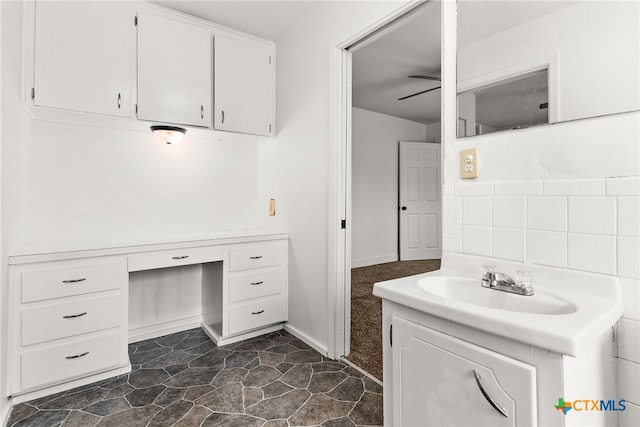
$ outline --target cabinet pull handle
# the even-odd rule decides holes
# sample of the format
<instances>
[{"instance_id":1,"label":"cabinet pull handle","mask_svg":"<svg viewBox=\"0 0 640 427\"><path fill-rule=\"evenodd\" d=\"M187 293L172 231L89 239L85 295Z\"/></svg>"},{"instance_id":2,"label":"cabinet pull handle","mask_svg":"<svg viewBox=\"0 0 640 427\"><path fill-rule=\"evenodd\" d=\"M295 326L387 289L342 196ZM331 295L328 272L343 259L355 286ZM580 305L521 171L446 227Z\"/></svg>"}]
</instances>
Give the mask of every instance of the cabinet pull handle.
<instances>
[{"instance_id":1,"label":"cabinet pull handle","mask_svg":"<svg viewBox=\"0 0 640 427\"><path fill-rule=\"evenodd\" d=\"M204 119L204 108L202 104L201 107L201 119Z\"/></svg>"},{"instance_id":2,"label":"cabinet pull handle","mask_svg":"<svg viewBox=\"0 0 640 427\"><path fill-rule=\"evenodd\" d=\"M250 259L255 260L260 259L264 256L250 256Z\"/></svg>"},{"instance_id":3,"label":"cabinet pull handle","mask_svg":"<svg viewBox=\"0 0 640 427\"><path fill-rule=\"evenodd\" d=\"M75 359L83 357L89 354L89 352L88 351L83 353L70 356L66 356L65 359Z\"/></svg>"},{"instance_id":4,"label":"cabinet pull handle","mask_svg":"<svg viewBox=\"0 0 640 427\"><path fill-rule=\"evenodd\" d=\"M118 93L117 102L117 108L120 109L121 109L121 102L122 98L121 97L121 93Z\"/></svg>"},{"instance_id":5,"label":"cabinet pull handle","mask_svg":"<svg viewBox=\"0 0 640 427\"><path fill-rule=\"evenodd\" d=\"M258 315L263 313L264 311L264 309L259 311L255 312L250 313L253 315Z\"/></svg>"},{"instance_id":6,"label":"cabinet pull handle","mask_svg":"<svg viewBox=\"0 0 640 427\"><path fill-rule=\"evenodd\" d=\"M64 315L63 318L65 319L69 319L81 317L87 315L87 312L83 312L81 313L70 315Z\"/></svg>"},{"instance_id":7,"label":"cabinet pull handle","mask_svg":"<svg viewBox=\"0 0 640 427\"><path fill-rule=\"evenodd\" d=\"M188 255L184 255L182 256L173 256L172 259L177 260L185 259L189 257Z\"/></svg>"},{"instance_id":8,"label":"cabinet pull handle","mask_svg":"<svg viewBox=\"0 0 640 427\"><path fill-rule=\"evenodd\" d=\"M483 386L481 381L481 377L475 369L474 371L476 382L480 390L485 398L493 408L503 416L508 418L508 414L505 408L498 405L495 401L486 391Z\"/></svg>"},{"instance_id":9,"label":"cabinet pull handle","mask_svg":"<svg viewBox=\"0 0 640 427\"><path fill-rule=\"evenodd\" d=\"M250 285L255 286L260 285L264 283L263 281L258 281L260 282L251 282Z\"/></svg>"},{"instance_id":10,"label":"cabinet pull handle","mask_svg":"<svg viewBox=\"0 0 640 427\"><path fill-rule=\"evenodd\" d=\"M224 110L221 110L221 123L224 124L225 118Z\"/></svg>"},{"instance_id":11,"label":"cabinet pull handle","mask_svg":"<svg viewBox=\"0 0 640 427\"><path fill-rule=\"evenodd\" d=\"M62 280L62 283L76 283L81 282L86 280L86 278L80 278L76 279L72 279Z\"/></svg>"}]
</instances>

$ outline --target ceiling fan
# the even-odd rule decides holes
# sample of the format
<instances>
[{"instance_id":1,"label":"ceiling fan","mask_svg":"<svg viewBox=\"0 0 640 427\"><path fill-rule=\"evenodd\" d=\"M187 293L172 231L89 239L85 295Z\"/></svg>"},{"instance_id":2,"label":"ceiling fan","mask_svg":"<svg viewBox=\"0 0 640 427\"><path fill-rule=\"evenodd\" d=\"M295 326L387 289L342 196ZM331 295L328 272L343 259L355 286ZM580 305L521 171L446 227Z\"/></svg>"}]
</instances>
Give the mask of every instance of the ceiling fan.
<instances>
[{"instance_id":1,"label":"ceiling fan","mask_svg":"<svg viewBox=\"0 0 640 427\"><path fill-rule=\"evenodd\" d=\"M436 87L432 88L409 95L397 99L400 101L400 100L404 100L415 96L433 91L441 88L441 86ZM440 77L427 76L423 75L411 75L407 78L412 78L419 79L437 81L441 81Z\"/></svg>"}]
</instances>

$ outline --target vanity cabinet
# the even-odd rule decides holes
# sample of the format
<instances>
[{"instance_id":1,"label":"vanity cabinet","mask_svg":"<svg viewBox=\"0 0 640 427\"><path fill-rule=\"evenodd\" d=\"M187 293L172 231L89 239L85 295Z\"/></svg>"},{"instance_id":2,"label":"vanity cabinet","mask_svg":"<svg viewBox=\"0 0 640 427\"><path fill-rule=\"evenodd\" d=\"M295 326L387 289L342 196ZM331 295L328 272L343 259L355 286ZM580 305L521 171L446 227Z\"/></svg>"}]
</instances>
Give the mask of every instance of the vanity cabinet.
<instances>
[{"instance_id":1,"label":"vanity cabinet","mask_svg":"<svg viewBox=\"0 0 640 427\"><path fill-rule=\"evenodd\" d=\"M273 116L274 94L273 87L274 54L272 46L252 40L220 35L215 35L214 40L214 103L215 107L214 128L220 130L268 136L274 134Z\"/></svg>"},{"instance_id":2,"label":"vanity cabinet","mask_svg":"<svg viewBox=\"0 0 640 427\"><path fill-rule=\"evenodd\" d=\"M31 95L36 106L124 117L130 117L131 101L131 79L134 25L131 4L127 2L102 2L96 1L78 2L37 0L35 4L34 79Z\"/></svg>"},{"instance_id":3,"label":"vanity cabinet","mask_svg":"<svg viewBox=\"0 0 640 427\"><path fill-rule=\"evenodd\" d=\"M122 258L98 258L85 260L74 260L28 264L17 266L11 272L12 284L10 288L13 314L12 318L10 387L13 393L22 393L94 374L128 366L126 318L127 284L126 260Z\"/></svg>"},{"instance_id":4,"label":"vanity cabinet","mask_svg":"<svg viewBox=\"0 0 640 427\"><path fill-rule=\"evenodd\" d=\"M536 424L535 385L535 367L436 331L400 317L393 316L393 392L393 426L511 426Z\"/></svg>"},{"instance_id":5,"label":"vanity cabinet","mask_svg":"<svg viewBox=\"0 0 640 427\"><path fill-rule=\"evenodd\" d=\"M212 109L212 45L210 29L146 12L140 12L137 19L138 48L137 52L138 68L138 119L160 122L207 127L211 127Z\"/></svg>"}]
</instances>

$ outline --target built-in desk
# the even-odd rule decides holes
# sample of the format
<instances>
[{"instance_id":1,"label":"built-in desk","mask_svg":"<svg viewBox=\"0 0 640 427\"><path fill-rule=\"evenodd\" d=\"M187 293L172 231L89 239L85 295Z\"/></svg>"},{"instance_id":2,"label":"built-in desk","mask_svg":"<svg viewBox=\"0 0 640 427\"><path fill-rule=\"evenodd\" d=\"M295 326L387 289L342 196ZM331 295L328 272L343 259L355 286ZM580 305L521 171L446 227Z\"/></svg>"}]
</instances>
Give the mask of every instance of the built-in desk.
<instances>
[{"instance_id":1,"label":"built-in desk","mask_svg":"<svg viewBox=\"0 0 640 427\"><path fill-rule=\"evenodd\" d=\"M200 326L219 346L279 329L287 319L287 245L288 237L285 233L182 241L137 245L23 253L9 258L9 319L8 390L16 403L127 372L131 369L127 351L128 343Z\"/></svg>"}]
</instances>

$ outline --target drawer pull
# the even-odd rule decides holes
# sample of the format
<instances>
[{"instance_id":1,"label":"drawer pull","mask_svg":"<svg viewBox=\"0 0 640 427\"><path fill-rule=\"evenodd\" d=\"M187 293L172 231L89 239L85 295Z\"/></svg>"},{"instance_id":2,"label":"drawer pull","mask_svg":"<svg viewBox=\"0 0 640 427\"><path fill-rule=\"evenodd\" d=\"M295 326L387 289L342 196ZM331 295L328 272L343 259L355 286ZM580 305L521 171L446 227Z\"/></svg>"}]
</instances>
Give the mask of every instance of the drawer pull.
<instances>
[{"instance_id":1,"label":"drawer pull","mask_svg":"<svg viewBox=\"0 0 640 427\"><path fill-rule=\"evenodd\" d=\"M251 282L250 284L251 286L255 286L260 285L264 283L264 281L261 281L257 282Z\"/></svg>"},{"instance_id":2,"label":"drawer pull","mask_svg":"<svg viewBox=\"0 0 640 427\"><path fill-rule=\"evenodd\" d=\"M172 257L172 259L177 260L185 259L189 257L188 255L185 255L181 256L176 256Z\"/></svg>"},{"instance_id":3,"label":"drawer pull","mask_svg":"<svg viewBox=\"0 0 640 427\"><path fill-rule=\"evenodd\" d=\"M485 398L492 407L499 413L504 417L508 418L509 416L505 408L501 406L488 394L483 385L481 381L481 377L478 372L474 369L475 379L478 387Z\"/></svg>"},{"instance_id":4,"label":"drawer pull","mask_svg":"<svg viewBox=\"0 0 640 427\"><path fill-rule=\"evenodd\" d=\"M69 319L81 317L87 315L87 312L83 312L81 313L70 315L64 315L63 318L65 319Z\"/></svg>"},{"instance_id":5,"label":"drawer pull","mask_svg":"<svg viewBox=\"0 0 640 427\"><path fill-rule=\"evenodd\" d=\"M259 311L255 312L250 313L253 315L258 315L263 313L264 311L264 309Z\"/></svg>"},{"instance_id":6,"label":"drawer pull","mask_svg":"<svg viewBox=\"0 0 640 427\"><path fill-rule=\"evenodd\" d=\"M85 356L89 354L88 350L87 352L86 352L79 354L70 356L66 356L65 359L70 359L68 360L80 358Z\"/></svg>"},{"instance_id":7,"label":"drawer pull","mask_svg":"<svg viewBox=\"0 0 640 427\"><path fill-rule=\"evenodd\" d=\"M250 256L250 259L255 260L263 258L263 256Z\"/></svg>"},{"instance_id":8,"label":"drawer pull","mask_svg":"<svg viewBox=\"0 0 640 427\"><path fill-rule=\"evenodd\" d=\"M62 283L76 283L81 282L86 280L86 278L80 278L76 279L71 279L63 280Z\"/></svg>"}]
</instances>

